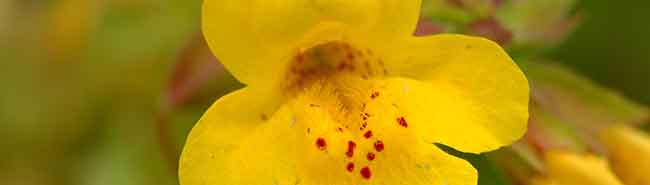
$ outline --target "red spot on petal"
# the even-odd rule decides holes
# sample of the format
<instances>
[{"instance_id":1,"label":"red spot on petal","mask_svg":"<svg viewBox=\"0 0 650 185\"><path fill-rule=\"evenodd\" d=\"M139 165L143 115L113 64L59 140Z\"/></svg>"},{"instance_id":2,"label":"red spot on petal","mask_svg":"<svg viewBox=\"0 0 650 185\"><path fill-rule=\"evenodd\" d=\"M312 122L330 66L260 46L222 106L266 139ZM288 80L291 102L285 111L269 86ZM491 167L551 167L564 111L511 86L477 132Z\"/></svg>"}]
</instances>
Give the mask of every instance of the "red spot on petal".
<instances>
[{"instance_id":1,"label":"red spot on petal","mask_svg":"<svg viewBox=\"0 0 650 185\"><path fill-rule=\"evenodd\" d=\"M364 135L365 138L368 139L372 137L373 135L372 131L368 130L370 131L367 131Z\"/></svg>"},{"instance_id":2,"label":"red spot on petal","mask_svg":"<svg viewBox=\"0 0 650 185\"><path fill-rule=\"evenodd\" d=\"M318 149L321 150L325 150L327 146L327 144L324 138L320 137L316 140L316 143L315 143Z\"/></svg>"},{"instance_id":3,"label":"red spot on petal","mask_svg":"<svg viewBox=\"0 0 650 185\"><path fill-rule=\"evenodd\" d=\"M354 171L354 167L355 167L354 163L351 162L347 164L346 169L348 172L353 172Z\"/></svg>"},{"instance_id":4,"label":"red spot on petal","mask_svg":"<svg viewBox=\"0 0 650 185\"><path fill-rule=\"evenodd\" d=\"M346 156L351 157L349 158L353 157L355 148L356 148L356 143L352 141L348 141L348 148L346 154Z\"/></svg>"},{"instance_id":5,"label":"red spot on petal","mask_svg":"<svg viewBox=\"0 0 650 185\"><path fill-rule=\"evenodd\" d=\"M384 143L380 140L376 141L374 144L374 148L375 146L376 151L381 152L384 150Z\"/></svg>"},{"instance_id":6,"label":"red spot on petal","mask_svg":"<svg viewBox=\"0 0 650 185\"><path fill-rule=\"evenodd\" d=\"M343 129L340 127L338 127L337 130L339 132L343 132Z\"/></svg>"},{"instance_id":7,"label":"red spot on petal","mask_svg":"<svg viewBox=\"0 0 650 185\"><path fill-rule=\"evenodd\" d=\"M369 180L371 176L371 172L369 168L370 167L365 166L367 167L363 167L360 171L360 173L363 178L368 180L368 178Z\"/></svg>"},{"instance_id":8,"label":"red spot on petal","mask_svg":"<svg viewBox=\"0 0 650 185\"><path fill-rule=\"evenodd\" d=\"M399 125L405 128L409 127L408 126L408 124L404 117L400 117L396 119L398 120L397 121Z\"/></svg>"},{"instance_id":9,"label":"red spot on petal","mask_svg":"<svg viewBox=\"0 0 650 185\"><path fill-rule=\"evenodd\" d=\"M371 94L371 98L374 99L378 97L380 95L379 92L374 92Z\"/></svg>"},{"instance_id":10,"label":"red spot on petal","mask_svg":"<svg viewBox=\"0 0 650 185\"><path fill-rule=\"evenodd\" d=\"M373 153L368 153L367 156L366 156L369 161L373 161L375 158L375 154Z\"/></svg>"}]
</instances>

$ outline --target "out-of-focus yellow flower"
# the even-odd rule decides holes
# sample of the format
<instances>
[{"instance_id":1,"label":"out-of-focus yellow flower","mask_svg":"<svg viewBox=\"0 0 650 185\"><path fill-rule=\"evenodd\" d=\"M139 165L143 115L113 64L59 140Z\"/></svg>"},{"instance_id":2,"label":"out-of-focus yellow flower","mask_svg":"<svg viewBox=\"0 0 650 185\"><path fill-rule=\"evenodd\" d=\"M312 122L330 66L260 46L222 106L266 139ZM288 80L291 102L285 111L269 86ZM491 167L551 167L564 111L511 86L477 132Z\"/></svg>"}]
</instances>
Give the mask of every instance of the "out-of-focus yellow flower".
<instances>
[{"instance_id":1,"label":"out-of-focus yellow flower","mask_svg":"<svg viewBox=\"0 0 650 185\"><path fill-rule=\"evenodd\" d=\"M532 185L623 185L612 172L604 159L590 154L579 154L571 152L561 151L551 151L546 153L545 158L547 170L547 173L545 177L539 176L533 178L530 183Z\"/></svg>"},{"instance_id":2,"label":"out-of-focus yellow flower","mask_svg":"<svg viewBox=\"0 0 650 185\"><path fill-rule=\"evenodd\" d=\"M419 16L420 1L384 0L380 1L316 0L265 0L251 1L229 0L207 0L204 4L203 31L212 50L234 76L248 86L219 99L204 115L188 137L180 162L180 180L183 185L219 184L228 185L250 185L265 184L348 185L371 184L382 185L407 184L411 185L428 184L464 185L476 183L477 174L470 164L438 149L433 143L442 143L464 152L479 153L496 149L509 144L524 134L528 117L528 83L520 70L498 45L485 39L458 35L443 35L424 37L412 37Z\"/></svg>"},{"instance_id":3,"label":"out-of-focus yellow flower","mask_svg":"<svg viewBox=\"0 0 650 185\"><path fill-rule=\"evenodd\" d=\"M70 60L70 57L76 57L87 42L88 37L96 25L96 18L100 11L100 3L96 1L82 0L63 0L60 2L55 4L47 17L49 18L48 23L47 32L45 32L45 45L51 57L57 60Z\"/></svg>"},{"instance_id":4,"label":"out-of-focus yellow flower","mask_svg":"<svg viewBox=\"0 0 650 185\"><path fill-rule=\"evenodd\" d=\"M602 139L609 153L610 164L613 170L626 185L650 185L650 175L647 174L650 172L650 139L643 133L632 128L622 125L618 125L604 131L602 135Z\"/></svg>"}]
</instances>

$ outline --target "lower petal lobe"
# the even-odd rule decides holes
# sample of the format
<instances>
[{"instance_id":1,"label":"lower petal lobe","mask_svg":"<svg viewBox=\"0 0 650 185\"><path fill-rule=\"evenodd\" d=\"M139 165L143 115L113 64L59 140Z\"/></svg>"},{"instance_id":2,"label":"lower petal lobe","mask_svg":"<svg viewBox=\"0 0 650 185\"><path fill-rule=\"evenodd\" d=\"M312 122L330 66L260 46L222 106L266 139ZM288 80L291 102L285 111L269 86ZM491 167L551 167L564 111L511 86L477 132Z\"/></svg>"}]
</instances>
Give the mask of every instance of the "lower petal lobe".
<instances>
[{"instance_id":1,"label":"lower petal lobe","mask_svg":"<svg viewBox=\"0 0 650 185\"><path fill-rule=\"evenodd\" d=\"M420 135L427 141L445 144L463 152L478 153L490 151L509 144L520 138L526 131L528 116L529 89L527 80L524 75L508 55L495 43L486 39L459 35L444 35L411 38L402 45L391 46L392 55L385 55L387 68L391 69L390 73L409 79L395 82L407 89L413 89L412 93L402 93L402 100L418 122Z\"/></svg>"},{"instance_id":2,"label":"lower petal lobe","mask_svg":"<svg viewBox=\"0 0 650 185\"><path fill-rule=\"evenodd\" d=\"M419 185L443 184L454 185L475 184L477 176L475 171L468 162L445 153L432 144L420 139L417 122L398 100L402 100L402 96L396 97L396 86L400 91L403 79L366 79L355 77L336 77L327 82L335 83L318 83L306 89L280 106L264 120L257 116L253 118L245 115L259 115L248 110L251 96L244 90L222 98L209 110L192 132L186 145L181 162L181 183L185 185L206 184L268 184L291 185L297 184L316 185L357 185L361 184L390 185L400 184ZM243 111L243 115L236 112Z\"/></svg>"}]
</instances>

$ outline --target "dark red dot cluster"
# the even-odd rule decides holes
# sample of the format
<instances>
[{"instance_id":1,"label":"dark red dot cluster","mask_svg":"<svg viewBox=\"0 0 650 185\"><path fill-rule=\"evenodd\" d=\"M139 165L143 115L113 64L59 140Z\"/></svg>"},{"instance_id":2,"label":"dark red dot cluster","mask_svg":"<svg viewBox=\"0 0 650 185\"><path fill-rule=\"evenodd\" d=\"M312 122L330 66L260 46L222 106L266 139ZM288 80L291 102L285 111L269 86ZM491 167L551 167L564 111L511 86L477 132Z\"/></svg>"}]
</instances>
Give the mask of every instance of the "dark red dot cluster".
<instances>
[{"instance_id":1,"label":"dark red dot cluster","mask_svg":"<svg viewBox=\"0 0 650 185\"><path fill-rule=\"evenodd\" d=\"M399 125L405 128L409 127L408 126L408 124L404 117L400 117L396 119L398 120L397 121Z\"/></svg>"},{"instance_id":2,"label":"dark red dot cluster","mask_svg":"<svg viewBox=\"0 0 650 185\"><path fill-rule=\"evenodd\" d=\"M365 112L365 104L364 102L363 110L360 114L361 118L361 123L360 130L364 131L362 135L364 139L372 139L374 136L372 130L366 130L368 125L368 120L371 116L369 113ZM373 139L372 145L374 148L375 152L368 152L365 156L366 160L372 162L377 158L377 153L385 151L385 145L383 141L378 139ZM354 157L355 151L357 147L357 143L353 140L348 140L345 155L346 157L351 159ZM372 174L370 167L366 165L358 169L362 178L369 180L371 178ZM323 137L319 137L316 141L316 147L320 150L327 150L327 143ZM404 128L408 128L408 123L405 117L401 116L402 117L395 118L399 126ZM345 170L351 173L355 171L356 167L354 162L348 162L345 166ZM371 99L375 99L379 96L379 92L375 91L370 95ZM345 125L345 130L340 127L336 127L336 131L343 132L349 128ZM309 127L308 132L309 134Z\"/></svg>"},{"instance_id":3,"label":"dark red dot cluster","mask_svg":"<svg viewBox=\"0 0 650 185\"><path fill-rule=\"evenodd\" d=\"M372 93L370 97L372 98L370 99L375 99L376 98L380 95L378 91L377 93L376 91Z\"/></svg>"}]
</instances>

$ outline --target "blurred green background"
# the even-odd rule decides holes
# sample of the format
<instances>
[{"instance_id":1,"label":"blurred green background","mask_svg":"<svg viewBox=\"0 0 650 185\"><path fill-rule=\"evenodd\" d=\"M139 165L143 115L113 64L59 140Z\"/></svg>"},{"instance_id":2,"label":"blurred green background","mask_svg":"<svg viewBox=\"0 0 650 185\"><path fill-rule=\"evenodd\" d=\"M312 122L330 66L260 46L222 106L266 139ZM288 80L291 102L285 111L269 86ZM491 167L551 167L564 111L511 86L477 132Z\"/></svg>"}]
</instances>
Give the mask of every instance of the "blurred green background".
<instances>
[{"instance_id":1,"label":"blurred green background","mask_svg":"<svg viewBox=\"0 0 650 185\"><path fill-rule=\"evenodd\" d=\"M115 185L177 184L175 165L186 135L201 115L214 100L228 92L241 87L217 62L203 43L200 31L201 0L169 1L144 0L1 0L0 6L0 137L0 184L23 185ZM585 0L579 2L575 10L581 13L583 21L575 32L563 44L544 53L548 57L565 64L599 83L646 105L650 105L650 26L647 22L649 2L640 0ZM489 184L502 176L480 156L469 156L481 172L481 184Z\"/></svg>"},{"instance_id":2,"label":"blurred green background","mask_svg":"<svg viewBox=\"0 0 650 185\"><path fill-rule=\"evenodd\" d=\"M647 105L650 104L650 26L645 20L650 17L648 9L650 2L641 0L622 0L618 1L598 0L584 0L578 2L577 9L584 11L584 21L571 36L568 40L552 51L550 56L573 68L577 71L603 85L618 91L629 97Z\"/></svg>"}]
</instances>

